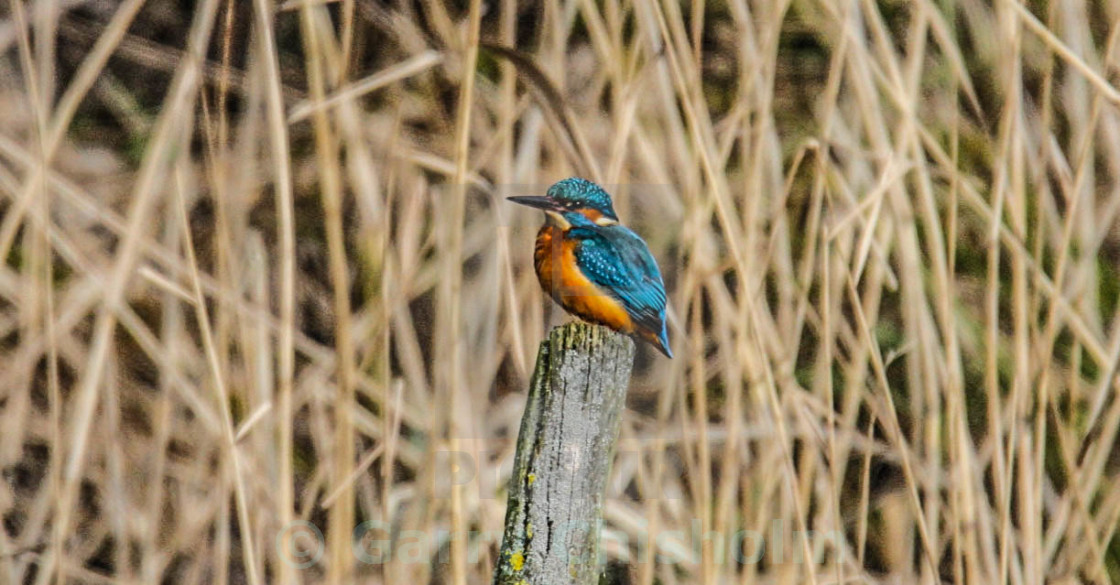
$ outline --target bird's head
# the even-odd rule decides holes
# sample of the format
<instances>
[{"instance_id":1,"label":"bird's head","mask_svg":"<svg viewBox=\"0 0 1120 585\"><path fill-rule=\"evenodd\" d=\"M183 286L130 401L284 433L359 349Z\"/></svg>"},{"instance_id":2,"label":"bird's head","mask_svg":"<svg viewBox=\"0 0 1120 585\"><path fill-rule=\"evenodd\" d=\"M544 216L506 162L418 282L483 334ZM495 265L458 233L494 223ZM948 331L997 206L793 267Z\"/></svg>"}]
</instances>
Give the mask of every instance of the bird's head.
<instances>
[{"instance_id":1,"label":"bird's head","mask_svg":"<svg viewBox=\"0 0 1120 585\"><path fill-rule=\"evenodd\" d=\"M544 210L551 223L565 229L573 226L586 225L590 223L601 226L618 224L618 218L613 208L610 195L603 189L594 183L585 179L573 177L559 181L549 188L544 196L509 197L510 201Z\"/></svg>"}]
</instances>

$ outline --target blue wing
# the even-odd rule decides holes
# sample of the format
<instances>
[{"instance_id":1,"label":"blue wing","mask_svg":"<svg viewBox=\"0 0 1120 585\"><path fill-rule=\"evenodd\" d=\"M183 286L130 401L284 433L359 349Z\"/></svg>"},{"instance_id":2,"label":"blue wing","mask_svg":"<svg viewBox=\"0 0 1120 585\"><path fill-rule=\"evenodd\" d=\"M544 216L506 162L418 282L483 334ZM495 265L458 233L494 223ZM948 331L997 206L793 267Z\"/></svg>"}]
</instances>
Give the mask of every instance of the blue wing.
<instances>
[{"instance_id":1,"label":"blue wing","mask_svg":"<svg viewBox=\"0 0 1120 585\"><path fill-rule=\"evenodd\" d=\"M585 276L602 290L621 302L635 324L653 332L663 332L666 297L663 281L657 264L644 241L636 234L624 226L573 227L567 234L579 242L574 251L576 260Z\"/></svg>"}]
</instances>

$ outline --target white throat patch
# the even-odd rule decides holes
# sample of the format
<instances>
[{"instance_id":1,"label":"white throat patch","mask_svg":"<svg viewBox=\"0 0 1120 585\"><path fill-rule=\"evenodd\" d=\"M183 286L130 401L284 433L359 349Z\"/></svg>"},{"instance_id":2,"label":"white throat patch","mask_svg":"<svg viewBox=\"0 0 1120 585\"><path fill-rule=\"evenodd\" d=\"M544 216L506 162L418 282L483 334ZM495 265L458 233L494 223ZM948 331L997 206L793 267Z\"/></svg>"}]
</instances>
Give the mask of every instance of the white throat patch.
<instances>
[{"instance_id":1,"label":"white throat patch","mask_svg":"<svg viewBox=\"0 0 1120 585\"><path fill-rule=\"evenodd\" d=\"M548 223L565 231L571 228L571 224L564 218L562 214L554 211L545 211L546 216Z\"/></svg>"}]
</instances>

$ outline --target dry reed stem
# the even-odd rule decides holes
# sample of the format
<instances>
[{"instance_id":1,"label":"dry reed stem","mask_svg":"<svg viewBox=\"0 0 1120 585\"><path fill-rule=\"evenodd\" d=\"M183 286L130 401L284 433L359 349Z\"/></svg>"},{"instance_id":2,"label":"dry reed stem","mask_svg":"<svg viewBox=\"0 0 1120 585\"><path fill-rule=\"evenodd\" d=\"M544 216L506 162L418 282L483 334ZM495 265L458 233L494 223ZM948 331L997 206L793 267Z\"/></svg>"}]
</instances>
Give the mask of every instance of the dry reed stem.
<instances>
[{"instance_id":1,"label":"dry reed stem","mask_svg":"<svg viewBox=\"0 0 1120 585\"><path fill-rule=\"evenodd\" d=\"M254 6L265 84L269 134L274 172L273 182L276 193L276 210L280 243L278 253L280 263L279 328L276 352L276 362L278 366L275 395L277 405L275 423L278 459L276 513L277 524L282 527L288 527L293 519L294 504L292 456L292 398L294 373L295 245L291 162L289 154L289 140L284 115L271 14L271 4L265 0L255 0ZM292 568L288 563L280 562L275 564L277 568L277 582L283 585L293 582Z\"/></svg>"},{"instance_id":2,"label":"dry reed stem","mask_svg":"<svg viewBox=\"0 0 1120 585\"><path fill-rule=\"evenodd\" d=\"M188 58L179 69L170 89L165 111L156 127L150 150L138 177L129 217L129 224L95 324L89 359L79 389L73 417L76 423L72 428L69 441L70 445L55 521L64 535L70 528L69 524L77 489L86 460L85 455L103 371L117 318L117 311L123 297L129 274L132 270L138 254L137 245L156 195L156 180L167 168L173 133L184 120L177 112L191 102L198 82L197 58ZM199 55L203 44L207 42L217 2L209 0L200 7L191 30L188 55Z\"/></svg>"},{"instance_id":3,"label":"dry reed stem","mask_svg":"<svg viewBox=\"0 0 1120 585\"><path fill-rule=\"evenodd\" d=\"M437 378L450 407L446 420L450 453L462 453L462 438L473 437L474 403L464 382L467 373L464 363L462 266L467 190L467 174L470 163L471 115L474 103L475 73L479 50L481 11L481 0L471 0L468 11L462 58L462 77L457 98L454 150L455 169L450 190L450 201L443 204L444 209L441 213L446 246L443 250L445 263L444 277L446 281L440 289L441 304L446 307L443 312L445 322L439 330L448 349L440 354L445 361L441 369L443 376ZM455 585L465 585L467 581L466 541L468 537L465 505L462 485L455 481L451 487L450 513L451 517L451 582Z\"/></svg>"},{"instance_id":4,"label":"dry reed stem","mask_svg":"<svg viewBox=\"0 0 1120 585\"><path fill-rule=\"evenodd\" d=\"M354 435L350 412L354 403L354 384L352 380L354 359L349 296L350 285L342 223L342 184L338 146L335 133L322 106L325 99L328 69L334 69L328 61L326 42L320 35L316 21L317 16L309 3L304 3L300 21L310 89L315 145L320 176L321 196L328 250L330 278L333 290L334 338L338 355L337 386L334 408L331 484L338 494L329 510L330 523L327 544L329 554L327 582L335 585L353 580L353 558L351 540L355 517L352 487L348 480L354 468Z\"/></svg>"},{"instance_id":5,"label":"dry reed stem","mask_svg":"<svg viewBox=\"0 0 1120 585\"><path fill-rule=\"evenodd\" d=\"M445 3L292 2L96 2L8 0L0 24L0 184L0 583L247 582L316 583L339 577L349 557L357 583L488 581L522 392L534 342L563 317L540 294L528 251L538 220L503 203L575 172L606 182L622 219L649 241L669 283L672 361L639 356L605 511L610 582L653 584L791 582L1103 583L1117 578L1119 389L1120 335L1116 269L1120 120L1114 80L1120 11L1110 3L849 2L500 2L470 9ZM416 531L429 537L414 558L399 546L383 564L362 562L349 542L362 519L384 524L357 545ZM323 531L324 559L303 569L276 543L285 529L305 520ZM736 562L727 538L691 543L692 529L725 537L752 530L769 546L756 562ZM451 487L446 450L472 452L476 475ZM826 556L811 567L792 558L819 550ZM320 215L332 194L340 212Z\"/></svg>"}]
</instances>

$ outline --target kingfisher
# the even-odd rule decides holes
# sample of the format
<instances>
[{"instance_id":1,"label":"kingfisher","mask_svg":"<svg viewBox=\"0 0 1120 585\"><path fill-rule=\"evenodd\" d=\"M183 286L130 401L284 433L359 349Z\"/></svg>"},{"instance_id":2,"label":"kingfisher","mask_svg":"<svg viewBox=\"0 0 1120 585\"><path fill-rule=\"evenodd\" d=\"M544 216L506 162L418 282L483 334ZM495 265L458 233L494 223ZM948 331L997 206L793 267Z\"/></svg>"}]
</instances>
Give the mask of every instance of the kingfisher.
<instances>
[{"instance_id":1,"label":"kingfisher","mask_svg":"<svg viewBox=\"0 0 1120 585\"><path fill-rule=\"evenodd\" d=\"M672 359L666 327L666 294L659 268L646 243L637 234L620 223L609 194L598 185L585 179L573 177L554 183L543 196L521 196L507 198L512 202L543 210L546 220L537 235L534 254L535 269L542 289L568 312L580 318L644 340Z\"/></svg>"}]
</instances>

